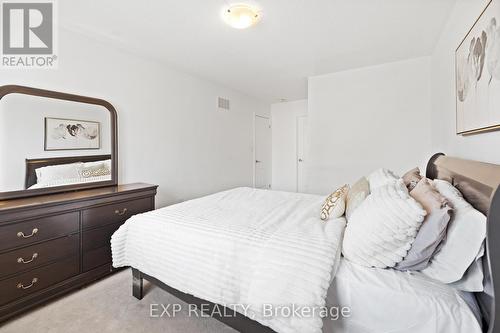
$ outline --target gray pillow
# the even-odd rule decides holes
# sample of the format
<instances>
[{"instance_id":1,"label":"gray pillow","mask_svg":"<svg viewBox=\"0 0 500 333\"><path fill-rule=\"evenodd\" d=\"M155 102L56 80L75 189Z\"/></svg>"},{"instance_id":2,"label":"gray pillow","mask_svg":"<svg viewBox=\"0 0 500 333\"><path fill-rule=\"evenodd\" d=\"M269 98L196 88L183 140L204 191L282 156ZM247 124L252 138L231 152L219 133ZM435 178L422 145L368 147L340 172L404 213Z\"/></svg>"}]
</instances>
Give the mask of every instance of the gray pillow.
<instances>
[{"instance_id":1,"label":"gray pillow","mask_svg":"<svg viewBox=\"0 0 500 333\"><path fill-rule=\"evenodd\" d=\"M405 271L416 271L421 270L427 267L431 258L439 245L446 235L446 231L450 218L450 207L445 207L438 210L434 210L426 216L426 218L421 226L412 246L403 260L395 266L395 269Z\"/></svg>"},{"instance_id":2,"label":"gray pillow","mask_svg":"<svg viewBox=\"0 0 500 333\"><path fill-rule=\"evenodd\" d=\"M451 218L450 214L452 210L448 202L429 182L427 178L422 178L410 193L411 196L423 206L427 213L426 217L420 228L416 237L410 249L405 257L395 268L399 270L421 270L427 267L438 246L445 237L448 224Z\"/></svg>"}]
</instances>

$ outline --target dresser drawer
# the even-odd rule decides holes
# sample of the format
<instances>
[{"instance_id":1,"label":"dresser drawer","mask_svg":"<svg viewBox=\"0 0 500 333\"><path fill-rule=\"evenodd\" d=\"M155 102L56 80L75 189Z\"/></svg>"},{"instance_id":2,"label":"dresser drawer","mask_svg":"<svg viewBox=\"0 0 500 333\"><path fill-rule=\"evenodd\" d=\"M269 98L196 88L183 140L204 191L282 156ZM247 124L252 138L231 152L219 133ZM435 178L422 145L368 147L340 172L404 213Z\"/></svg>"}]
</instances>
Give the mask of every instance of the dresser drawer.
<instances>
[{"instance_id":1,"label":"dresser drawer","mask_svg":"<svg viewBox=\"0 0 500 333\"><path fill-rule=\"evenodd\" d=\"M110 248L110 240L113 233L120 227L121 223L117 223L119 224L114 224L105 226L100 228L94 229L89 230L82 233L82 247L83 251L90 250L106 246Z\"/></svg>"},{"instance_id":2,"label":"dresser drawer","mask_svg":"<svg viewBox=\"0 0 500 333\"><path fill-rule=\"evenodd\" d=\"M88 251L83 254L82 262L83 264L83 271L87 271L105 264L112 262L111 246L105 246L100 248L99 248Z\"/></svg>"},{"instance_id":3,"label":"dresser drawer","mask_svg":"<svg viewBox=\"0 0 500 333\"><path fill-rule=\"evenodd\" d=\"M123 222L133 215L151 210L153 209L151 198L144 198L146 199L141 199L123 202L84 210L82 214L82 228L92 228L116 223Z\"/></svg>"},{"instance_id":4,"label":"dresser drawer","mask_svg":"<svg viewBox=\"0 0 500 333\"><path fill-rule=\"evenodd\" d=\"M5 304L11 301L21 298L30 294L41 290L64 280L79 273L79 262L78 257L73 257L27 272L19 275L15 277L0 281L0 305Z\"/></svg>"},{"instance_id":5,"label":"dresser drawer","mask_svg":"<svg viewBox=\"0 0 500 333\"><path fill-rule=\"evenodd\" d=\"M49 262L64 258L70 257L78 255L79 247L79 237L78 233L73 235L64 237L50 241L30 246L17 250L5 253L0 255L0 278L9 275L17 273L24 270L36 268Z\"/></svg>"},{"instance_id":6,"label":"dresser drawer","mask_svg":"<svg viewBox=\"0 0 500 333\"><path fill-rule=\"evenodd\" d=\"M0 251L22 246L29 245L33 243L63 236L79 231L79 212L73 212L49 217L30 220L10 225L0 227Z\"/></svg>"}]
</instances>

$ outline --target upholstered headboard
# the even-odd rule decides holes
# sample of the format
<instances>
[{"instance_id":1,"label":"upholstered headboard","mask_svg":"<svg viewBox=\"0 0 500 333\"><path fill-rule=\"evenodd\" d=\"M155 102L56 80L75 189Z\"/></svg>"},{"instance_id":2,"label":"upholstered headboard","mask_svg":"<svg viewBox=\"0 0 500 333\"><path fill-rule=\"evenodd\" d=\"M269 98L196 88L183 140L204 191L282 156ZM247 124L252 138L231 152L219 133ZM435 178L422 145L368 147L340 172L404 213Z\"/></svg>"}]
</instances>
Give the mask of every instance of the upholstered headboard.
<instances>
[{"instance_id":1,"label":"upholstered headboard","mask_svg":"<svg viewBox=\"0 0 500 333\"><path fill-rule=\"evenodd\" d=\"M26 159L26 169L25 186L25 190L37 183L37 178L35 170L42 167L53 165L58 165L75 163L80 162L94 162L103 160L107 160L111 159L111 155L92 155L88 156L61 157L53 158L31 159Z\"/></svg>"},{"instance_id":2,"label":"upholstered headboard","mask_svg":"<svg viewBox=\"0 0 500 333\"><path fill-rule=\"evenodd\" d=\"M460 190L466 200L488 217L487 222L486 252L483 262L485 277L485 291L475 295L482 311L484 323L484 332L493 333L500 333L500 323L495 324L495 319L500 320L500 298L495 298L495 288L500 288L500 192L499 188L500 180L500 165L491 164L451 157L438 153L429 160L426 172L427 177L431 179L440 179L447 180Z\"/></svg>"}]
</instances>

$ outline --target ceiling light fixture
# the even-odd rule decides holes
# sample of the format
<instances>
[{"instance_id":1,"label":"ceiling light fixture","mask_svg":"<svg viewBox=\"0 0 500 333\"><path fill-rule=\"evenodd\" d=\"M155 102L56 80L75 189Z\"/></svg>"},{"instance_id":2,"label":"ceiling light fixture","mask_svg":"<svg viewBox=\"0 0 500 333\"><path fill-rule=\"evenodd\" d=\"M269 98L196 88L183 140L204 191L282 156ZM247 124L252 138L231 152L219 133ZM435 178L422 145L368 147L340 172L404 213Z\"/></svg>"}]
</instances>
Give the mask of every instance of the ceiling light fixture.
<instances>
[{"instance_id":1,"label":"ceiling light fixture","mask_svg":"<svg viewBox=\"0 0 500 333\"><path fill-rule=\"evenodd\" d=\"M249 27L257 23L260 18L260 14L257 9L249 5L243 4L236 4L224 9L223 14L223 20L229 25L234 28L239 29L244 29Z\"/></svg>"}]
</instances>

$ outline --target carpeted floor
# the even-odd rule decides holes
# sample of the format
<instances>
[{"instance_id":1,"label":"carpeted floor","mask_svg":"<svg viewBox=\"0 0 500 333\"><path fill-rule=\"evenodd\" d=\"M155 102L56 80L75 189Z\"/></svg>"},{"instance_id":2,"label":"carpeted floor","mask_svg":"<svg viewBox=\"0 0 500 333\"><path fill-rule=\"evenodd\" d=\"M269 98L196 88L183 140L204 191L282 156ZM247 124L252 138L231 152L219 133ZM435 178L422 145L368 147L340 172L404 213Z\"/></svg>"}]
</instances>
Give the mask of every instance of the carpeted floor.
<instances>
[{"instance_id":1,"label":"carpeted floor","mask_svg":"<svg viewBox=\"0 0 500 333\"><path fill-rule=\"evenodd\" d=\"M104 333L109 332L136 332L189 333L193 332L222 333L233 333L237 331L211 318L190 316L188 305L159 288L151 285L145 281L145 297L140 301L131 296L131 270L125 270L85 288L58 299L15 318L0 326L0 333L49 332L53 333L90 332ZM180 304L181 310L173 317L150 317L150 304L158 304L162 304L166 307L170 304ZM155 314L160 315L164 309L159 305L158 310ZM174 313L170 307L168 313Z\"/></svg>"}]
</instances>

